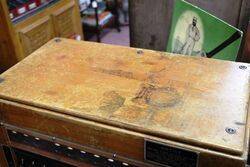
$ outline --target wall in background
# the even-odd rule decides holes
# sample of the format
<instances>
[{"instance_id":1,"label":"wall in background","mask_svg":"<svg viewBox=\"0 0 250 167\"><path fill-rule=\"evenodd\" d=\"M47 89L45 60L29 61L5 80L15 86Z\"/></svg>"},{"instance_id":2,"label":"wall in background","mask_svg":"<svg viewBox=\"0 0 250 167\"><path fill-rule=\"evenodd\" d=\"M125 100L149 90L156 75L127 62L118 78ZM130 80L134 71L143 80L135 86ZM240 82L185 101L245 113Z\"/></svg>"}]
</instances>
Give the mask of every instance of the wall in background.
<instances>
[{"instance_id":1,"label":"wall in background","mask_svg":"<svg viewBox=\"0 0 250 167\"><path fill-rule=\"evenodd\" d=\"M162 51L165 51L170 30L171 24L171 20L174 2L174 0L130 0L130 36L131 46L134 47L145 48ZM237 27L245 32L246 32L247 28L247 24L249 19L250 13L250 2L247 0L219 0L186 0L220 18L230 24ZM239 56L239 60L243 59Z\"/></svg>"}]
</instances>

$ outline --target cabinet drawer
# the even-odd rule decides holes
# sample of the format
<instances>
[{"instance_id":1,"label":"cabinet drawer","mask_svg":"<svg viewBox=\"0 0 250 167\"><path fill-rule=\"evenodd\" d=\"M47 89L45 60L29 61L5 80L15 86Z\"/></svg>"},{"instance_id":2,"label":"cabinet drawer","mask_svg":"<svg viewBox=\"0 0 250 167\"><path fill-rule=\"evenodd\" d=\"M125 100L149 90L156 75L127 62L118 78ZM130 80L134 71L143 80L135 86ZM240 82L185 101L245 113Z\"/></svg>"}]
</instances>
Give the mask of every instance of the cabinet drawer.
<instances>
[{"instance_id":1,"label":"cabinet drawer","mask_svg":"<svg viewBox=\"0 0 250 167\"><path fill-rule=\"evenodd\" d=\"M52 21L50 18L51 17L44 17L29 25L20 30L19 33L20 39L24 54L26 56L30 54L37 49L46 43L51 39L54 37L54 33Z\"/></svg>"}]
</instances>

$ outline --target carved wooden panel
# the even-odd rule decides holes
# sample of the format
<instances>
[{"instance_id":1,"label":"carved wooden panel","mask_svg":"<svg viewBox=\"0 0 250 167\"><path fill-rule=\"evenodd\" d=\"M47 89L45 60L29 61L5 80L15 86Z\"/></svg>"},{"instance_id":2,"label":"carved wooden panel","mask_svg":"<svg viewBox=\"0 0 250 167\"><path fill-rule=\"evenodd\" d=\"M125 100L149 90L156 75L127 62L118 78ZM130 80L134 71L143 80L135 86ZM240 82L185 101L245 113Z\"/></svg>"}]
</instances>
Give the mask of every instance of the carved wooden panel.
<instances>
[{"instance_id":1,"label":"carved wooden panel","mask_svg":"<svg viewBox=\"0 0 250 167\"><path fill-rule=\"evenodd\" d=\"M59 9L52 14L53 20L54 25L55 29L56 36L60 37L64 37L67 38L71 37L77 33L76 15L74 14L75 10L74 3L71 3Z\"/></svg>"},{"instance_id":2,"label":"carved wooden panel","mask_svg":"<svg viewBox=\"0 0 250 167\"><path fill-rule=\"evenodd\" d=\"M54 37L54 32L53 28L52 21L49 17L45 17L41 19L40 19L24 28L19 32L21 42L25 56L29 55L31 53L43 45L47 42Z\"/></svg>"}]
</instances>

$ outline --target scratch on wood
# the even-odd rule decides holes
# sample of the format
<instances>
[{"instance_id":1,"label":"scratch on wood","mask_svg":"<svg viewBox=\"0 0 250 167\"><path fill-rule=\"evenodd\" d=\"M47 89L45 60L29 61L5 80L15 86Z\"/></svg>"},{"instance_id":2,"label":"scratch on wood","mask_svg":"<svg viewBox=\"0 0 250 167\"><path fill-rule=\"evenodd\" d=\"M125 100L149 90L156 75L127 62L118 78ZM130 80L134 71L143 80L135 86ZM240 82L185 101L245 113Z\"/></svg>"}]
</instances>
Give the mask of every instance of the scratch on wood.
<instances>
[{"instance_id":1,"label":"scratch on wood","mask_svg":"<svg viewBox=\"0 0 250 167\"><path fill-rule=\"evenodd\" d=\"M100 68L95 68L94 71L95 71L111 75L113 75L126 78L131 79L135 79L132 72L122 71L124 70L112 70Z\"/></svg>"},{"instance_id":2,"label":"scratch on wood","mask_svg":"<svg viewBox=\"0 0 250 167\"><path fill-rule=\"evenodd\" d=\"M64 55L61 55L57 57L57 60L61 60L66 58L68 56Z\"/></svg>"},{"instance_id":3,"label":"scratch on wood","mask_svg":"<svg viewBox=\"0 0 250 167\"><path fill-rule=\"evenodd\" d=\"M245 123L239 122L235 122L236 126L237 125L243 126L247 124Z\"/></svg>"}]
</instances>

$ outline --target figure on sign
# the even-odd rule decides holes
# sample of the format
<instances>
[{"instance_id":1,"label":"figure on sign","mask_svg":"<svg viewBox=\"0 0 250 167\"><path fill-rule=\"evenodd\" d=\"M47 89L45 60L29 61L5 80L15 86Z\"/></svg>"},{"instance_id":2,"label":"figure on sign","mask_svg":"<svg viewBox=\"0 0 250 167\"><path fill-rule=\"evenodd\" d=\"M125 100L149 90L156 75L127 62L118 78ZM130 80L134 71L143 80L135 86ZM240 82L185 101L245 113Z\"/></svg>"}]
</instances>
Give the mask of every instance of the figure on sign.
<instances>
[{"instance_id":1,"label":"figure on sign","mask_svg":"<svg viewBox=\"0 0 250 167\"><path fill-rule=\"evenodd\" d=\"M187 55L192 55L193 50L196 42L199 41L200 37L200 33L199 30L196 25L197 25L197 18L195 17L193 17L192 24L189 25L186 32L186 40L183 46L182 53L182 54Z\"/></svg>"}]
</instances>

